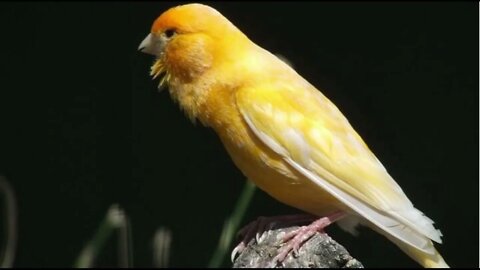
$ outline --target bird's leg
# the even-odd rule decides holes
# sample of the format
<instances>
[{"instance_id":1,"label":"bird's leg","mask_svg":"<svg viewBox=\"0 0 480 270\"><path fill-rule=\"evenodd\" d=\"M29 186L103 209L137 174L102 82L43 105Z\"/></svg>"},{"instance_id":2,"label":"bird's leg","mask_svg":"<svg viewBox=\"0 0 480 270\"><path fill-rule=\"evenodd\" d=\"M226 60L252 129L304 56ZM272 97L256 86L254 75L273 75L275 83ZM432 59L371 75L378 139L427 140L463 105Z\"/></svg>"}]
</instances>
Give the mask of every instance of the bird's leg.
<instances>
[{"instance_id":1,"label":"bird's leg","mask_svg":"<svg viewBox=\"0 0 480 270\"><path fill-rule=\"evenodd\" d=\"M316 217L312 215L306 214L297 214L295 215L289 215L269 217L260 217L254 221L251 222L240 230L237 234L237 236L243 236L242 240L234 249L231 254L232 263L237 253L241 253L246 247L250 240L255 236L256 243L261 243L264 239L266 237L265 232L270 230L276 225L274 224L280 223L288 226L290 224L299 224L312 221L316 219Z\"/></svg>"},{"instance_id":2,"label":"bird's leg","mask_svg":"<svg viewBox=\"0 0 480 270\"><path fill-rule=\"evenodd\" d=\"M342 218L346 215L344 212L338 211L340 212L335 212L328 216L320 218L316 220L307 226L303 226L295 230L284 235L282 242L286 244L280 249L278 254L273 259L271 263L271 267L277 266L277 263L282 263L293 249L294 255L298 255L298 249L311 237L317 232L324 233L324 228L338 220Z\"/></svg>"}]
</instances>

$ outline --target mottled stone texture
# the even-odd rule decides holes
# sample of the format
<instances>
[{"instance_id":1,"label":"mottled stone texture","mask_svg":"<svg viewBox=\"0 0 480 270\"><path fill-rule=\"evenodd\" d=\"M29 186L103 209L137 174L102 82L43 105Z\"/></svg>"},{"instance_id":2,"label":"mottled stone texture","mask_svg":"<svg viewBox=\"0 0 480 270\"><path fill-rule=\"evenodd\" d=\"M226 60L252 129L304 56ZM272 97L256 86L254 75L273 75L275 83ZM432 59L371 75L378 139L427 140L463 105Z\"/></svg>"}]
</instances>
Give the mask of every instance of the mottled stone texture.
<instances>
[{"instance_id":1,"label":"mottled stone texture","mask_svg":"<svg viewBox=\"0 0 480 270\"><path fill-rule=\"evenodd\" d=\"M282 264L278 264L275 268L363 268L362 264L351 256L344 247L337 243L326 234L317 233L312 237L299 249L299 254L297 258L291 252ZM284 234L289 232L299 227L295 226L294 227L273 229L265 232L267 234L264 240L258 243L252 238L247 247L237 258L234 262L233 268L263 268L268 267L273 257L277 255L279 248L281 249L280 240Z\"/></svg>"}]
</instances>

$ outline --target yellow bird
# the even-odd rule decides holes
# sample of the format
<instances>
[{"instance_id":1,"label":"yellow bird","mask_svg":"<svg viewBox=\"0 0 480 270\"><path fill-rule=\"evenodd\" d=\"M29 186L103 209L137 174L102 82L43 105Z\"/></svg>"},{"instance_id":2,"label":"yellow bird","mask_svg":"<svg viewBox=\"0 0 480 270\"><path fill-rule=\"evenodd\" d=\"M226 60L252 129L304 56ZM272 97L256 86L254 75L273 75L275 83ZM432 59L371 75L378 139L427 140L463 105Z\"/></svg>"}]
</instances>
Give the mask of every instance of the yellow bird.
<instances>
[{"instance_id":1,"label":"yellow bird","mask_svg":"<svg viewBox=\"0 0 480 270\"><path fill-rule=\"evenodd\" d=\"M219 12L208 6L200 4L189 4L175 7L166 11L155 20L150 33L140 45L139 50L156 56L156 60L151 69L152 78L162 77L159 87L168 86L170 95L193 122L197 118L202 124L215 130L236 166L261 189L279 201L321 218L302 230L297 231L274 262L281 262L290 251L295 250L315 231L320 231L331 223L336 222L344 229L353 233L356 225L361 224L369 227L385 236L412 258L425 267L449 267L433 245L432 240L441 244L441 232L433 227L433 222L414 206L341 112L331 101L287 64L252 41Z\"/></svg>"}]
</instances>

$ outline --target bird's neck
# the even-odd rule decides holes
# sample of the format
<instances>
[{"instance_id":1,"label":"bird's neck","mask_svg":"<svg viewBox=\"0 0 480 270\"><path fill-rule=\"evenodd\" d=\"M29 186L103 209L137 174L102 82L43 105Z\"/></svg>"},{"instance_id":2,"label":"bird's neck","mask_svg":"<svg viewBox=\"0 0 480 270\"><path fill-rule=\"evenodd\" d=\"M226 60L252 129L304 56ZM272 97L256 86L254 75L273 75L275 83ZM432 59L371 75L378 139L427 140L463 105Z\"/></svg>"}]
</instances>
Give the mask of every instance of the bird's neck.
<instances>
[{"instance_id":1,"label":"bird's neck","mask_svg":"<svg viewBox=\"0 0 480 270\"><path fill-rule=\"evenodd\" d=\"M213 65L203 71L200 76L195 76L188 80L172 73L169 82L169 91L172 98L179 103L181 108L193 123L197 118L203 125L215 128L224 127L233 119L231 119L236 113L235 94L240 88L261 78L261 71L265 69L264 60L259 54L259 47L248 45L249 46L242 45L242 49L236 50L235 57L230 54L226 54L222 57L223 61L214 61Z\"/></svg>"}]
</instances>

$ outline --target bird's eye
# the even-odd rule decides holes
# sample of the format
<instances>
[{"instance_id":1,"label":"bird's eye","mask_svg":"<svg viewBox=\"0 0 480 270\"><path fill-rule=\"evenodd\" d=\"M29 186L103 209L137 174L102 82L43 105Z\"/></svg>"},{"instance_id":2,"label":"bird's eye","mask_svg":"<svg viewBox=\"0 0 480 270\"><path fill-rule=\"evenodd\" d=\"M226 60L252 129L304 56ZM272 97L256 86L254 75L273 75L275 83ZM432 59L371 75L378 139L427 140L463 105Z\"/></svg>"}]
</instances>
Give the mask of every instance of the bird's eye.
<instances>
[{"instance_id":1,"label":"bird's eye","mask_svg":"<svg viewBox=\"0 0 480 270\"><path fill-rule=\"evenodd\" d=\"M176 33L175 29L167 29L166 31L165 29L165 33L164 31L166 37L169 38L170 38Z\"/></svg>"}]
</instances>

